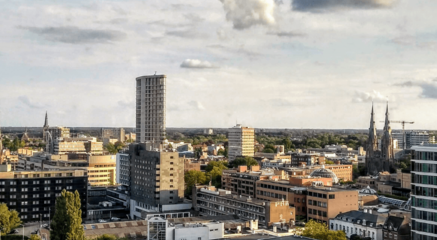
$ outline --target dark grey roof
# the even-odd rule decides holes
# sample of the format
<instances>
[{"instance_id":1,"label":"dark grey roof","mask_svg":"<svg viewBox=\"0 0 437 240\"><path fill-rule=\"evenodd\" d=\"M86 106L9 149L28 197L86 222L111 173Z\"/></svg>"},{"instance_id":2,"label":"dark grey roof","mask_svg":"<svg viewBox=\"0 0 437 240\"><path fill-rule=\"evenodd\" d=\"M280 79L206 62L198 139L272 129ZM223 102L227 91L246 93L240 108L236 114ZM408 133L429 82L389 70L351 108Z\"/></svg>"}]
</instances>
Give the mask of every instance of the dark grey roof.
<instances>
[{"instance_id":1,"label":"dark grey roof","mask_svg":"<svg viewBox=\"0 0 437 240\"><path fill-rule=\"evenodd\" d=\"M384 224L384 228L389 227L391 226L393 230L394 229L399 229L402 224L404 219L400 217L393 216L389 216Z\"/></svg>"},{"instance_id":2,"label":"dark grey roof","mask_svg":"<svg viewBox=\"0 0 437 240\"><path fill-rule=\"evenodd\" d=\"M336 217L337 220L340 220L355 223L353 224L358 224L363 225L363 220L367 221L366 222L365 225L370 227L370 225L372 225L371 227L375 227L378 225L383 225L387 218L379 215L376 215L359 211L349 211L349 212L338 214Z\"/></svg>"}]
</instances>

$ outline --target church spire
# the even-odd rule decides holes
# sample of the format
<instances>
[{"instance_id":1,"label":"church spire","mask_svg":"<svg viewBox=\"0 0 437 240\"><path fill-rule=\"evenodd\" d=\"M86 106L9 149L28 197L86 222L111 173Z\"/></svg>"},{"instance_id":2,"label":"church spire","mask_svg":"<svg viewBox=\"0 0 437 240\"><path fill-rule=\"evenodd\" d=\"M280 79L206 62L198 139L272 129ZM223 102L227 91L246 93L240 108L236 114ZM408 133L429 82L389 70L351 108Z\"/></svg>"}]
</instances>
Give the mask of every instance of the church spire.
<instances>
[{"instance_id":1,"label":"church spire","mask_svg":"<svg viewBox=\"0 0 437 240\"><path fill-rule=\"evenodd\" d=\"M374 110L373 103L372 101L372 106L371 115L369 131L369 139L371 139L372 140L377 138L377 134L376 129L374 117Z\"/></svg>"},{"instance_id":2,"label":"church spire","mask_svg":"<svg viewBox=\"0 0 437 240\"><path fill-rule=\"evenodd\" d=\"M48 127L48 115L46 110L45 119L44 127Z\"/></svg>"},{"instance_id":3,"label":"church spire","mask_svg":"<svg viewBox=\"0 0 437 240\"><path fill-rule=\"evenodd\" d=\"M385 120L384 131L388 131L390 128L389 114L388 109L388 101L387 104L386 109Z\"/></svg>"}]
</instances>

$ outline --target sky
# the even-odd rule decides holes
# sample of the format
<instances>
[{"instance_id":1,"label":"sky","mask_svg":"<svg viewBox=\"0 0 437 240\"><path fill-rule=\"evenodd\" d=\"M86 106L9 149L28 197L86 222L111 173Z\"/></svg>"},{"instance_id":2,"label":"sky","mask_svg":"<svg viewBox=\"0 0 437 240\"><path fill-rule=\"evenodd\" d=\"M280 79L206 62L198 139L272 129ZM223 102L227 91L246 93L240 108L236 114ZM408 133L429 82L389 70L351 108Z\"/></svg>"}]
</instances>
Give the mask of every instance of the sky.
<instances>
[{"instance_id":1,"label":"sky","mask_svg":"<svg viewBox=\"0 0 437 240\"><path fill-rule=\"evenodd\" d=\"M136 1L10 1L0 0L0 126L43 126L45 112L48 111L50 126L93 127L135 127L135 78L142 75L167 74L167 127L233 127L236 122L256 128L305 128L364 129L369 127L370 111L373 101L377 126L382 129L386 105L388 101L391 120L415 121L408 129L437 129L437 29L435 12L437 0L203 0L166 1L158 0ZM401 125L392 123L392 128L399 129Z\"/></svg>"}]
</instances>

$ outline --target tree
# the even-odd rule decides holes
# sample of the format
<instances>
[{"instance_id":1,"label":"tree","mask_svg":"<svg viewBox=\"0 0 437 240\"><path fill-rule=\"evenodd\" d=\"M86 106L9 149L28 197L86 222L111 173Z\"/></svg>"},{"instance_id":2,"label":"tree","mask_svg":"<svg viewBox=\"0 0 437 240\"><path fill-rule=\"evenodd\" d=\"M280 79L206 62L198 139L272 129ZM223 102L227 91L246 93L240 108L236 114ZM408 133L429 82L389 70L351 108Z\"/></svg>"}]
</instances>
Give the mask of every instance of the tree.
<instances>
[{"instance_id":1,"label":"tree","mask_svg":"<svg viewBox=\"0 0 437 240\"><path fill-rule=\"evenodd\" d=\"M305 225L305 229L303 232L302 236L322 240L347 240L346 235L343 231L339 231L329 230L327 226L325 224L319 223L313 220L311 220Z\"/></svg>"},{"instance_id":2,"label":"tree","mask_svg":"<svg viewBox=\"0 0 437 240\"><path fill-rule=\"evenodd\" d=\"M29 239L30 240L41 240L41 239L38 235L34 234L33 233Z\"/></svg>"},{"instance_id":3,"label":"tree","mask_svg":"<svg viewBox=\"0 0 437 240\"><path fill-rule=\"evenodd\" d=\"M0 228L2 229L1 233L4 235L9 232L13 229L18 227L21 223L21 221L18 215L18 212L14 210L9 210L6 204L2 203L1 205L0 203Z\"/></svg>"},{"instance_id":4,"label":"tree","mask_svg":"<svg viewBox=\"0 0 437 240\"><path fill-rule=\"evenodd\" d=\"M80 198L79 194L76 190L75 193L69 192L64 189L61 193L61 196L57 198L55 206L55 214L51 223L51 228L50 235L52 240L82 240L84 236L83 226L81 225L82 221L82 215Z\"/></svg>"},{"instance_id":5,"label":"tree","mask_svg":"<svg viewBox=\"0 0 437 240\"><path fill-rule=\"evenodd\" d=\"M187 172L186 172L184 176L186 187L185 193L188 197L190 195L192 190L192 186L196 184L202 184L206 183L207 179L205 173L200 171L195 170L191 170Z\"/></svg>"},{"instance_id":6,"label":"tree","mask_svg":"<svg viewBox=\"0 0 437 240\"><path fill-rule=\"evenodd\" d=\"M327 160L326 159L325 164L330 165L330 164L334 164L334 162L330 160Z\"/></svg>"},{"instance_id":7,"label":"tree","mask_svg":"<svg viewBox=\"0 0 437 240\"><path fill-rule=\"evenodd\" d=\"M113 143L109 142L111 143L106 144L104 147L104 149L110 153L111 154L116 154L118 152L116 148Z\"/></svg>"},{"instance_id":8,"label":"tree","mask_svg":"<svg viewBox=\"0 0 437 240\"><path fill-rule=\"evenodd\" d=\"M276 149L274 145L272 144L269 144L265 145L265 146L263 150L264 153L275 153L276 151Z\"/></svg>"},{"instance_id":9,"label":"tree","mask_svg":"<svg viewBox=\"0 0 437 240\"><path fill-rule=\"evenodd\" d=\"M244 165L248 167L253 166L257 166L258 164L258 163L254 158L246 156L247 157L238 157L233 161L230 164L230 166L235 168L236 167L241 166L239 165Z\"/></svg>"},{"instance_id":10,"label":"tree","mask_svg":"<svg viewBox=\"0 0 437 240\"><path fill-rule=\"evenodd\" d=\"M210 172L214 167L218 167L220 170L221 171L225 169L228 169L228 163L224 161L212 161L210 162L209 162L205 169L206 172Z\"/></svg>"}]
</instances>

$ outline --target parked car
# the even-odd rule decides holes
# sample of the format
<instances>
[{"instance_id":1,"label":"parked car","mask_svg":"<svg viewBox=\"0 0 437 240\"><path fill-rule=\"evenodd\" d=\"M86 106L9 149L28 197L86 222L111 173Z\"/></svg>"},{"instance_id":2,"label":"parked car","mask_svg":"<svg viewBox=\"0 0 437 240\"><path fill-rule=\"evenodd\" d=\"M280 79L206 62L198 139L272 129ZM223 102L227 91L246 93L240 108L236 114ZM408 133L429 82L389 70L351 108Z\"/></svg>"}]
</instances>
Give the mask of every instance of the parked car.
<instances>
[{"instance_id":1,"label":"parked car","mask_svg":"<svg viewBox=\"0 0 437 240\"><path fill-rule=\"evenodd\" d=\"M9 233L12 234L16 234L20 232L16 229L14 229Z\"/></svg>"},{"instance_id":2,"label":"parked car","mask_svg":"<svg viewBox=\"0 0 437 240\"><path fill-rule=\"evenodd\" d=\"M99 219L98 222L101 223L106 223L107 221L103 219Z\"/></svg>"},{"instance_id":3,"label":"parked car","mask_svg":"<svg viewBox=\"0 0 437 240\"><path fill-rule=\"evenodd\" d=\"M42 227L44 228L48 228L50 226L47 224L43 224Z\"/></svg>"},{"instance_id":4,"label":"parked car","mask_svg":"<svg viewBox=\"0 0 437 240\"><path fill-rule=\"evenodd\" d=\"M30 233L33 234L38 234L39 230L37 229L32 232Z\"/></svg>"},{"instance_id":5,"label":"parked car","mask_svg":"<svg viewBox=\"0 0 437 240\"><path fill-rule=\"evenodd\" d=\"M122 219L115 217L111 217L111 221L119 221Z\"/></svg>"}]
</instances>

